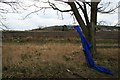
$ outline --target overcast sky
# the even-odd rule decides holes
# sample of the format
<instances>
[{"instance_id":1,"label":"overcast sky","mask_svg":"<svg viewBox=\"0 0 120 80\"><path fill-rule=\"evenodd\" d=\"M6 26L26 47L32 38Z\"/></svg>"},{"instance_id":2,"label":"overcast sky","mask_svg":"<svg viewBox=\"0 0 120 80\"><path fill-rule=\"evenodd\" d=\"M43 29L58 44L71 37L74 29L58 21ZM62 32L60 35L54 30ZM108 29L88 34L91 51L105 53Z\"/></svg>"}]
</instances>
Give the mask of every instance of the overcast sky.
<instances>
[{"instance_id":1,"label":"overcast sky","mask_svg":"<svg viewBox=\"0 0 120 80\"><path fill-rule=\"evenodd\" d=\"M6 20L4 21L3 21L6 26L8 26L9 30L28 30L40 27L43 27L55 25L65 25L63 24L70 25L75 24L73 20L73 17L68 13L61 13L56 11L52 9L50 9L42 10L36 13L34 13L30 15L25 19L23 20L24 17L31 12L35 10L35 8L33 7L31 7L27 10L21 10L20 13L10 13L6 15L4 16L6 16ZM118 12L116 9L116 13L112 14L102 14L98 13L98 22L101 21L106 21L106 24L109 25L115 25L118 21ZM113 8L117 6L118 5L118 1L120 0L102 0L101 3L104 3L109 1L112 2L110 6L110 8ZM23 0L26 5L31 4L32 4L30 0ZM63 8L65 7L69 8L69 6L65 5L63 6L57 5L60 6L61 9L65 9ZM48 5L40 4L43 6L49 7L48 6ZM77 22L76 23L77 25Z\"/></svg>"}]
</instances>

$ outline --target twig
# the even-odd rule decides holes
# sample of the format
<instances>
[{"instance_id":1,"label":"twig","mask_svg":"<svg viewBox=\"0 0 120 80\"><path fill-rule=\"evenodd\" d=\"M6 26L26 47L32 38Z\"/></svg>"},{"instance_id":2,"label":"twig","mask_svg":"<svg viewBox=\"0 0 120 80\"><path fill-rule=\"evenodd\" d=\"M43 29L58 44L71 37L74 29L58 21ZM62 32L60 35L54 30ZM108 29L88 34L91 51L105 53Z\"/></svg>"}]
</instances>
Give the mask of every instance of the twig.
<instances>
[{"instance_id":1,"label":"twig","mask_svg":"<svg viewBox=\"0 0 120 80\"><path fill-rule=\"evenodd\" d=\"M36 10L32 12L31 12L24 17L23 20L27 18L29 16L34 13L36 13L43 9L43 8L38 9L40 10Z\"/></svg>"},{"instance_id":2,"label":"twig","mask_svg":"<svg viewBox=\"0 0 120 80\"><path fill-rule=\"evenodd\" d=\"M80 78L87 79L82 76L78 74L71 71L72 70L67 69L66 71L73 75L78 77Z\"/></svg>"}]
</instances>

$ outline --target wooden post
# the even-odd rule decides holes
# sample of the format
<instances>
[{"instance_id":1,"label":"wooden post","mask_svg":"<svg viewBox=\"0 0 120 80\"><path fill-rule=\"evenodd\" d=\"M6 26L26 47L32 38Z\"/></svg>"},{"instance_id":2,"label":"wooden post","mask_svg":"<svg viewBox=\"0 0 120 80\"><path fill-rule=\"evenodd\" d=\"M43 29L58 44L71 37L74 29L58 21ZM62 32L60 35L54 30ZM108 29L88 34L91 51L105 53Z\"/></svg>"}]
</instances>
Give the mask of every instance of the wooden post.
<instances>
[{"instance_id":1,"label":"wooden post","mask_svg":"<svg viewBox=\"0 0 120 80\"><path fill-rule=\"evenodd\" d=\"M2 79L2 31L0 31L0 79Z\"/></svg>"}]
</instances>

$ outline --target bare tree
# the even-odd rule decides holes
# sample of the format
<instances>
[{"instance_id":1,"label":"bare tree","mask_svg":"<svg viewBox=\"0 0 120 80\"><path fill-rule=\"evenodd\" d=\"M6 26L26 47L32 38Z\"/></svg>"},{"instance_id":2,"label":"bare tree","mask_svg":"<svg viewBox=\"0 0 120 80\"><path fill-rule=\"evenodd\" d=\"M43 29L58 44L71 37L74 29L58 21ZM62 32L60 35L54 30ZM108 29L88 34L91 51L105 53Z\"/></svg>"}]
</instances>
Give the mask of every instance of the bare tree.
<instances>
[{"instance_id":1,"label":"bare tree","mask_svg":"<svg viewBox=\"0 0 120 80\"><path fill-rule=\"evenodd\" d=\"M69 1L61 0L57 0L53 1L49 0L48 1L32 0L37 3L35 3L32 5L30 6L35 6L37 9L38 7L38 9L32 12L25 16L25 18L32 14L40 11L44 9L51 8L54 10L58 11L62 13L64 12L68 12L73 13L70 15L74 15L74 16L76 19L82 30L84 35L87 39L92 45L91 52L92 54L96 53L96 47L95 36L94 38L95 34L95 27L97 24L97 14L98 12L103 13L113 13L119 6L120 8L120 5L116 6L115 8L107 10L109 9L106 8L108 8L111 3L110 2L104 3L106 4L104 5L109 5L105 7L104 6L103 4L101 4L102 6L98 7L98 3L99 5L101 0L91 0L91 2L87 2L84 0L67 0ZM59 6L58 6L57 2L58 3L62 5L67 5L69 6L69 10L68 8L64 8L64 9ZM43 6L37 4L40 3L45 3L49 5L51 7L47 7ZM81 13L82 11L82 15Z\"/></svg>"},{"instance_id":2,"label":"bare tree","mask_svg":"<svg viewBox=\"0 0 120 80\"><path fill-rule=\"evenodd\" d=\"M105 13L110 13L112 12L120 6L120 5L113 9L111 9L107 11L106 8L108 7L103 8L105 7L103 6L98 7L98 3L99 4L101 0L92 0L91 2L87 2L84 0L69 0L67 1L63 0L49 1L51 0L43 1L37 0L33 0L33 4L26 7L30 7L33 6L37 8L37 9L31 12L27 15L26 15L24 19L30 15L34 13L36 13L42 10L44 10L48 8L51 8L58 11L63 13L64 12L68 12L72 13L72 16L73 14L79 24L82 30L84 35L87 39L92 45L91 52L92 54L96 53L96 45L94 35L95 35L94 26L98 25L97 24L97 14L98 12ZM13 10L13 12L18 10L17 9L17 8L14 6L20 2L6 2L2 0L0 0L0 3L2 3L10 6ZM62 5L67 5L69 6L69 10L68 8L62 9L64 8L60 9L60 5L59 7L58 4L55 3L58 3ZM6 9L0 8L0 13L8 13L8 10ZM45 7L47 6L41 6L40 2L41 3L46 3L48 5L50 6ZM107 3L109 7L109 5L111 3ZM81 13L82 11L82 15ZM2 18L2 15L1 16Z\"/></svg>"}]
</instances>

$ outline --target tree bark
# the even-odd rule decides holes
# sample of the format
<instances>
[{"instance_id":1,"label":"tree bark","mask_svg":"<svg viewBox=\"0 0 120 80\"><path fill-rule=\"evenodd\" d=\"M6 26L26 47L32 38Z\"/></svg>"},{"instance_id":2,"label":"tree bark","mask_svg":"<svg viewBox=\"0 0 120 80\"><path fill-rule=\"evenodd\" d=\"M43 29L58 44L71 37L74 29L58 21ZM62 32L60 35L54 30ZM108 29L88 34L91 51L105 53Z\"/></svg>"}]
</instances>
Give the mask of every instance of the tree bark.
<instances>
[{"instance_id":1,"label":"tree bark","mask_svg":"<svg viewBox=\"0 0 120 80\"><path fill-rule=\"evenodd\" d=\"M96 54L96 41L95 36L96 34L95 27L97 24L97 7L99 3L100 2L91 2L91 22L90 20L91 24L89 31L90 29L90 36L91 34L90 38L91 36L90 40L91 38L90 42L92 45L92 47L90 51L91 51L93 57L94 54Z\"/></svg>"}]
</instances>

